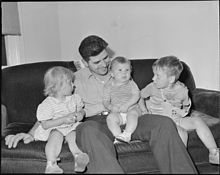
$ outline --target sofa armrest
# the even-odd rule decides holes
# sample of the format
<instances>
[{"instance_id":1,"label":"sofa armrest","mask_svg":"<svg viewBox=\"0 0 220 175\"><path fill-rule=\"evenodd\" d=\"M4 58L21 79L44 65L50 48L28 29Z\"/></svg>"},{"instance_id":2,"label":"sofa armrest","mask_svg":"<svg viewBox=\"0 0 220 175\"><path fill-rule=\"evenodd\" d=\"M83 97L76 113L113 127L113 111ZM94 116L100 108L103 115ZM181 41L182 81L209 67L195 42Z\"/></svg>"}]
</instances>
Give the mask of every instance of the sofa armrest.
<instances>
[{"instance_id":1,"label":"sofa armrest","mask_svg":"<svg viewBox=\"0 0 220 175\"><path fill-rule=\"evenodd\" d=\"M7 125L7 110L5 106L6 105L1 104L1 136L4 137L5 135L5 129Z\"/></svg>"},{"instance_id":2,"label":"sofa armrest","mask_svg":"<svg viewBox=\"0 0 220 175\"><path fill-rule=\"evenodd\" d=\"M192 93L192 102L193 106L192 107L193 109L204 113L220 119L220 91L210 90L206 89L196 88Z\"/></svg>"}]
</instances>

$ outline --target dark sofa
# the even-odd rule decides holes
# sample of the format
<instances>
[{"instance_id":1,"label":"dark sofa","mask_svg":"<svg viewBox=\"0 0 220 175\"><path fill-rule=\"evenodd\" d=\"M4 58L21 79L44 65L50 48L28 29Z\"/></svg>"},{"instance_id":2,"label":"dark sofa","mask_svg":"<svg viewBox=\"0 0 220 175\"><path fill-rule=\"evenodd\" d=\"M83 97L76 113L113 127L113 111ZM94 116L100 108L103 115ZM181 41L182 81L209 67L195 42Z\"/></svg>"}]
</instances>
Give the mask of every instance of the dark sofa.
<instances>
[{"instance_id":1,"label":"dark sofa","mask_svg":"<svg viewBox=\"0 0 220 175\"><path fill-rule=\"evenodd\" d=\"M28 132L36 121L35 115L38 104L45 98L43 94L43 77L46 70L50 67L57 65L67 67L76 72L76 69L73 62L67 61L55 61L53 62L45 62L33 63L15 66L2 69L2 87L1 92L2 116L1 160L1 173L43 173L46 165L46 159L44 151L45 142L38 141L25 144L20 141L16 149L8 149L5 145L4 137L9 134L15 134L19 132ZM197 111L201 111L201 116L207 123L210 127L219 148L220 146L220 106L219 102L220 98L220 92L218 91L203 89L197 89L190 68L183 62L184 68L180 78L180 81L184 82L189 89L189 94L192 99L192 116ZM118 153L118 158L121 165L126 173L160 173L158 169L150 148L148 142L133 141L129 144L116 144L116 149ZM201 174L206 173L219 173L219 165L212 165L208 163L208 151L198 137L195 131L190 131L189 134L188 150L198 170ZM147 85L151 80L153 75L151 67L155 59L147 59L143 60L132 60L132 64L133 70L132 74L133 78L141 89ZM61 160L60 165L64 170L64 173L73 173L74 159L70 153L67 144L64 144L60 156Z\"/></svg>"}]
</instances>

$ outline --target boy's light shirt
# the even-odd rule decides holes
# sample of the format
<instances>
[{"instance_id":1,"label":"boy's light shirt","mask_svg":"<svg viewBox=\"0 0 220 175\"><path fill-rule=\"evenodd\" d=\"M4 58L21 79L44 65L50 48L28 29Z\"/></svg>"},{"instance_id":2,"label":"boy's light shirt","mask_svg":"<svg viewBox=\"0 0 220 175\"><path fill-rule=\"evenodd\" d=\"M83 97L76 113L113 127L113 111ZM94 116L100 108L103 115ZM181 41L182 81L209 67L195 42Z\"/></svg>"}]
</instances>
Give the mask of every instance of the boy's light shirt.
<instances>
[{"instance_id":1,"label":"boy's light shirt","mask_svg":"<svg viewBox=\"0 0 220 175\"><path fill-rule=\"evenodd\" d=\"M151 83L141 90L141 96L145 98L151 97L150 98L149 100L146 100L146 105L149 111L153 114L166 115L171 117L172 115L173 117L173 111L174 111L182 117L186 116L188 113L191 106L191 101L189 97L188 99L188 90L186 86L182 83L181 82L177 82L176 85L178 88L174 91L172 91L169 93L166 92L165 94L161 93L161 90L157 88L154 84L155 83ZM188 105L188 107L184 109L181 109L181 105L187 105ZM172 104L172 102L175 98L175 104ZM179 107L175 107L176 105L180 105L180 106ZM174 117L175 119L175 114Z\"/></svg>"}]
</instances>

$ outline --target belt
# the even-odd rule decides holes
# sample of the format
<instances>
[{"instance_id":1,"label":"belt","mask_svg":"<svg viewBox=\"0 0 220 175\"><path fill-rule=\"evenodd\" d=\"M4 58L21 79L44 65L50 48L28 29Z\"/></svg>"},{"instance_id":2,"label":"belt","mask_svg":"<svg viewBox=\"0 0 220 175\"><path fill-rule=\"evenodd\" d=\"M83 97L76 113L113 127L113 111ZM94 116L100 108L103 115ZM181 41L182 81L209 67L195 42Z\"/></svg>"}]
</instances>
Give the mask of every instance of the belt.
<instances>
[{"instance_id":1,"label":"belt","mask_svg":"<svg viewBox=\"0 0 220 175\"><path fill-rule=\"evenodd\" d=\"M110 113L107 111L103 111L100 113L96 115L105 116L106 116Z\"/></svg>"}]
</instances>

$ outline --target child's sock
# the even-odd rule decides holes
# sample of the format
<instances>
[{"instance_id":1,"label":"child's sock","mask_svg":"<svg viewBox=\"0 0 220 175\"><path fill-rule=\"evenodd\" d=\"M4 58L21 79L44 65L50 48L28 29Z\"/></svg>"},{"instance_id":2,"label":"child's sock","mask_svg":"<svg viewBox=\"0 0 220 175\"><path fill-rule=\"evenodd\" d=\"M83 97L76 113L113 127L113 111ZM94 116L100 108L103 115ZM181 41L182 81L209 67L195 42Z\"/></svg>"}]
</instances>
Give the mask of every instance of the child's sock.
<instances>
[{"instance_id":1,"label":"child's sock","mask_svg":"<svg viewBox=\"0 0 220 175\"><path fill-rule=\"evenodd\" d=\"M124 142L129 143L131 139L131 133L129 132L124 131L124 132L120 134L115 138L118 140L122 142Z\"/></svg>"}]
</instances>

